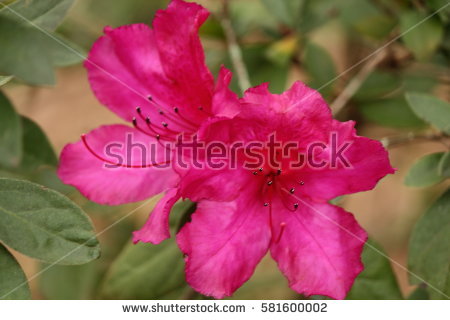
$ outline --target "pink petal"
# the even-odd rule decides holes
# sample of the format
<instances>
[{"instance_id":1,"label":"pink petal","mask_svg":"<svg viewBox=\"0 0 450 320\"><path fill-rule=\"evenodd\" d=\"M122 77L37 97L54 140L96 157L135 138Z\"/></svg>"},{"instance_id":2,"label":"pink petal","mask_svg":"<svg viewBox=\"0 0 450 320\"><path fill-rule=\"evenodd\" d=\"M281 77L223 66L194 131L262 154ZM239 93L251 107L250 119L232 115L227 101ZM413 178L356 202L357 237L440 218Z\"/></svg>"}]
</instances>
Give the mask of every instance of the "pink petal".
<instances>
[{"instance_id":1,"label":"pink petal","mask_svg":"<svg viewBox=\"0 0 450 320\"><path fill-rule=\"evenodd\" d=\"M156 140L149 137L132 128L122 125L111 125L97 128L86 135L86 140L90 148L98 155L114 164L120 163L119 155L122 159L121 165L148 166L144 168L130 168L122 167L106 168L108 164L93 155L81 141L66 146L61 153L58 175L64 183L75 186L81 193L91 200L99 203L113 205L144 200L151 196L162 192L178 182L178 177L169 164L167 168L150 166L154 163L165 163L170 157L166 151ZM133 144L140 144L145 147L145 160L143 157L142 148L137 146L132 147L127 141L127 135ZM118 144L110 149L110 155L107 154L106 147L111 143ZM152 153L152 145L155 147ZM129 155L127 158L127 150Z\"/></svg>"},{"instance_id":2,"label":"pink petal","mask_svg":"<svg viewBox=\"0 0 450 320\"><path fill-rule=\"evenodd\" d=\"M232 77L232 72L222 66L219 73L217 82L213 98L213 103L212 112L215 116L219 117L223 117L232 118L237 115L241 108L239 103L238 96L234 92L229 89L229 87Z\"/></svg>"},{"instance_id":3,"label":"pink petal","mask_svg":"<svg viewBox=\"0 0 450 320\"><path fill-rule=\"evenodd\" d=\"M167 9L158 11L153 22L155 37L160 55L162 65L169 79L173 81L173 85L177 90L179 95L187 97L193 110L200 106L210 112L212 96L214 87L214 80L212 75L206 65L203 49L198 35L198 31L209 15L208 11L200 5L179 0L172 0Z\"/></svg>"},{"instance_id":4,"label":"pink petal","mask_svg":"<svg viewBox=\"0 0 450 320\"><path fill-rule=\"evenodd\" d=\"M270 239L270 231L267 224L268 216L261 209L261 204L249 198L242 197L234 202L223 202L201 201L198 205L197 211L192 215L192 221L184 226L177 236L177 242L181 250L186 256L186 279L190 286L200 293L219 299L230 295L246 281L251 277L256 266L268 250Z\"/></svg>"},{"instance_id":5,"label":"pink petal","mask_svg":"<svg viewBox=\"0 0 450 320\"><path fill-rule=\"evenodd\" d=\"M348 148L342 153L348 161L351 166L350 168L344 166L343 162L337 161L338 166L334 168L328 167L318 170L310 168L302 171L297 177L298 179L304 181L304 185L300 191L313 198L320 199L331 199L340 195L369 190L373 189L379 180L388 174L396 172L390 165L388 154L386 150L379 141L369 139L365 137L357 136L353 121L343 122L333 120L331 131L336 133L338 138L338 150L340 144L347 142L351 143ZM324 155L328 158L331 151L327 150ZM330 145L329 141L325 142Z\"/></svg>"},{"instance_id":6,"label":"pink petal","mask_svg":"<svg viewBox=\"0 0 450 320\"><path fill-rule=\"evenodd\" d=\"M137 116L135 107L140 106L145 116L150 116L156 123L167 120L158 113L160 109L166 112L173 112L173 107L178 107L182 115L193 123L200 123L202 119L207 117L207 113L200 111L197 107L202 106L206 112L210 110L211 106L214 87L214 79L205 64L203 50L197 33L199 28L208 15L207 11L196 4L184 2L180 0L173 0L167 10L158 11L153 24L153 30L144 24L135 24L121 27L114 29L105 27L105 35L98 39L93 46L85 63L92 88L98 99L121 117L128 121ZM187 131L172 121L169 126L179 131ZM148 101L148 96L152 96L154 102Z\"/></svg>"},{"instance_id":7,"label":"pink petal","mask_svg":"<svg viewBox=\"0 0 450 320\"><path fill-rule=\"evenodd\" d=\"M155 207L146 223L140 230L133 232L133 242L136 243L140 241L145 242L149 242L155 244L157 244L170 237L169 224L169 218L170 210L180 197L177 188L172 188L167 191L165 195L158 203Z\"/></svg>"},{"instance_id":8,"label":"pink petal","mask_svg":"<svg viewBox=\"0 0 450 320\"><path fill-rule=\"evenodd\" d=\"M276 260L280 269L289 281L289 286L296 291L307 296L314 295L323 295L338 299L344 299L351 287L356 277L363 269L360 257L367 236L365 232L358 224L352 215L340 208L329 204L308 202L300 199L299 208L295 211L288 210L278 201L274 201L273 216L273 226L285 225L283 232L274 238L270 248L272 257Z\"/></svg>"}]
</instances>

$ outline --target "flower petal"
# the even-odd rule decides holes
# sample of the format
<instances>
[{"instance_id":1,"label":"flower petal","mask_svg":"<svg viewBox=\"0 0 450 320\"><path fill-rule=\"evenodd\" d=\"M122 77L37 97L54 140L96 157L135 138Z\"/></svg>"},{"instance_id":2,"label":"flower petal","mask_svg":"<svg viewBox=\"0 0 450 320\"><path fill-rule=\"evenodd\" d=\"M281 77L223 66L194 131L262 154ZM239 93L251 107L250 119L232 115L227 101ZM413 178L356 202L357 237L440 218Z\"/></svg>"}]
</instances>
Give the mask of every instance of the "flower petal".
<instances>
[{"instance_id":1,"label":"flower petal","mask_svg":"<svg viewBox=\"0 0 450 320\"><path fill-rule=\"evenodd\" d=\"M273 226L277 226L283 223L285 227L278 239L273 239L270 250L272 256L277 262L280 269L289 281L289 286L294 290L307 296L314 295L323 295L338 299L344 299L351 287L356 276L364 269L360 258L364 244L367 239L366 233L358 224L352 215L340 208L329 204L308 202L300 200L298 209L293 212L288 210L278 201L274 202Z\"/></svg>"},{"instance_id":2,"label":"flower petal","mask_svg":"<svg viewBox=\"0 0 450 320\"><path fill-rule=\"evenodd\" d=\"M169 224L169 216L171 209L180 197L177 188L172 188L167 191L165 195L157 204L153 210L149 218L145 224L140 230L133 232L133 242L136 243L140 241L145 242L149 242L155 244L157 244L170 237Z\"/></svg>"},{"instance_id":3,"label":"flower petal","mask_svg":"<svg viewBox=\"0 0 450 320\"><path fill-rule=\"evenodd\" d=\"M270 231L268 227L268 216L262 209L262 205L249 198L243 196L234 202L223 202L203 201L199 202L197 210L192 217L192 221L184 226L177 236L177 242L186 257L186 279L190 286L201 293L219 299L230 295L246 281L251 277L256 266L268 250L270 239Z\"/></svg>"},{"instance_id":4,"label":"flower petal","mask_svg":"<svg viewBox=\"0 0 450 320\"><path fill-rule=\"evenodd\" d=\"M388 174L396 172L390 165L388 153L379 141L373 140L365 137L357 136L353 121L343 122L333 120L330 132L335 132L337 139L337 145L334 149L338 152L341 147L344 147L344 143L349 142L349 146L341 153L346 159L337 161L334 167L330 165L331 161L328 161L328 166L319 170L312 168L307 168L298 174L297 179L305 183L300 191L313 198L329 200L341 195L364 191L373 189L379 180ZM328 147L322 156L330 160L333 152L331 145L332 143L327 141ZM347 162L352 166L347 168L343 161Z\"/></svg>"},{"instance_id":5,"label":"flower petal","mask_svg":"<svg viewBox=\"0 0 450 320\"><path fill-rule=\"evenodd\" d=\"M180 113L192 123L200 123L202 119L206 118L211 107L214 84L214 80L205 63L203 51L198 34L198 29L207 17L209 13L199 5L178 0L173 0L167 10L159 10L153 22L154 30L143 24L136 24L124 26L114 29L105 27L105 35L98 39L93 46L85 63L92 88L98 99L125 120L130 121L136 116L136 107L141 107L143 114L150 117L157 124L168 119L158 113L160 109L168 113L177 107ZM172 120L170 127L179 131L186 131L186 124L184 128ZM199 105L203 107L206 112L198 110ZM147 98L152 96L152 102Z\"/></svg>"},{"instance_id":6,"label":"flower petal","mask_svg":"<svg viewBox=\"0 0 450 320\"><path fill-rule=\"evenodd\" d=\"M171 157L168 150L162 147L156 140L149 137L132 128L122 125L101 126L87 134L85 139L92 152L88 149L82 141L66 145L61 154L58 175L64 183L75 186L81 193L91 200L99 203L113 205L144 200L151 196L162 192L178 182L178 175L174 172L169 164L165 164ZM129 168L113 165L118 163L122 165L145 166L145 168ZM156 163L161 163L160 167L151 165ZM108 162L103 161L96 156L107 160Z\"/></svg>"},{"instance_id":7,"label":"flower petal","mask_svg":"<svg viewBox=\"0 0 450 320\"><path fill-rule=\"evenodd\" d=\"M213 91L214 89L214 80L212 75L206 65L203 49L198 34L199 29L209 15L208 11L200 5L179 0L172 0L167 9L158 11L153 22L155 37L160 55L162 65L169 79L173 81L173 85L177 90L179 95L185 96L189 102L193 111L201 106L207 111L210 111Z\"/></svg>"}]
</instances>

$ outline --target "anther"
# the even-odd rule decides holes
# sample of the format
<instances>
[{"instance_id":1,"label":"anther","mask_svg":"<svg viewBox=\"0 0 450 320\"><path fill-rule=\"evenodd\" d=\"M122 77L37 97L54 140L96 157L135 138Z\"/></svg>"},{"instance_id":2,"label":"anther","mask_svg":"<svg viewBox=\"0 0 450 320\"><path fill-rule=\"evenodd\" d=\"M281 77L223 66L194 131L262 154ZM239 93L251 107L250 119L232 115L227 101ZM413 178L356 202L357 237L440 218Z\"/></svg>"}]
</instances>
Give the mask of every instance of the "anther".
<instances>
[{"instance_id":1,"label":"anther","mask_svg":"<svg viewBox=\"0 0 450 320\"><path fill-rule=\"evenodd\" d=\"M298 203L294 203L294 209L297 209L299 205Z\"/></svg>"},{"instance_id":2,"label":"anther","mask_svg":"<svg viewBox=\"0 0 450 320\"><path fill-rule=\"evenodd\" d=\"M145 120L147 124L150 124L151 122L149 117L145 117L147 118Z\"/></svg>"},{"instance_id":3,"label":"anther","mask_svg":"<svg viewBox=\"0 0 450 320\"><path fill-rule=\"evenodd\" d=\"M292 188L288 191L292 194L295 192L295 188Z\"/></svg>"},{"instance_id":4,"label":"anther","mask_svg":"<svg viewBox=\"0 0 450 320\"><path fill-rule=\"evenodd\" d=\"M263 168L259 168L259 171L262 172L263 170Z\"/></svg>"},{"instance_id":5,"label":"anther","mask_svg":"<svg viewBox=\"0 0 450 320\"><path fill-rule=\"evenodd\" d=\"M173 109L175 113L178 113L179 111L178 107L174 107Z\"/></svg>"},{"instance_id":6,"label":"anther","mask_svg":"<svg viewBox=\"0 0 450 320\"><path fill-rule=\"evenodd\" d=\"M199 105L198 110L202 111L204 109L202 108L204 107L200 106Z\"/></svg>"},{"instance_id":7,"label":"anther","mask_svg":"<svg viewBox=\"0 0 450 320\"><path fill-rule=\"evenodd\" d=\"M136 107L136 110L138 114L141 114L141 109L138 105L138 107Z\"/></svg>"},{"instance_id":8,"label":"anther","mask_svg":"<svg viewBox=\"0 0 450 320\"><path fill-rule=\"evenodd\" d=\"M273 183L273 181L271 180L267 182L267 185L271 186Z\"/></svg>"},{"instance_id":9,"label":"anther","mask_svg":"<svg viewBox=\"0 0 450 320\"><path fill-rule=\"evenodd\" d=\"M304 185L306 183L304 181L300 181L299 183L300 185Z\"/></svg>"},{"instance_id":10,"label":"anther","mask_svg":"<svg viewBox=\"0 0 450 320\"><path fill-rule=\"evenodd\" d=\"M279 169L277 171L277 175L281 175L282 171L283 170Z\"/></svg>"},{"instance_id":11,"label":"anther","mask_svg":"<svg viewBox=\"0 0 450 320\"><path fill-rule=\"evenodd\" d=\"M164 112L161 110L159 110L159 114L162 115L164 115Z\"/></svg>"},{"instance_id":12,"label":"anther","mask_svg":"<svg viewBox=\"0 0 450 320\"><path fill-rule=\"evenodd\" d=\"M267 203L264 203L265 208L266 207L269 206L269 203L265 202Z\"/></svg>"},{"instance_id":13,"label":"anther","mask_svg":"<svg viewBox=\"0 0 450 320\"><path fill-rule=\"evenodd\" d=\"M148 95L147 98L149 101L153 101L153 97L150 95Z\"/></svg>"},{"instance_id":14,"label":"anther","mask_svg":"<svg viewBox=\"0 0 450 320\"><path fill-rule=\"evenodd\" d=\"M164 122L162 122L162 126L166 128L168 127L168 123Z\"/></svg>"},{"instance_id":15,"label":"anther","mask_svg":"<svg viewBox=\"0 0 450 320\"><path fill-rule=\"evenodd\" d=\"M160 139L160 135L158 134L155 136L158 141Z\"/></svg>"},{"instance_id":16,"label":"anther","mask_svg":"<svg viewBox=\"0 0 450 320\"><path fill-rule=\"evenodd\" d=\"M137 126L137 121L136 117L133 117L132 120L133 126Z\"/></svg>"},{"instance_id":17,"label":"anther","mask_svg":"<svg viewBox=\"0 0 450 320\"><path fill-rule=\"evenodd\" d=\"M255 171L254 170L253 175L257 175L257 173L259 172Z\"/></svg>"}]
</instances>

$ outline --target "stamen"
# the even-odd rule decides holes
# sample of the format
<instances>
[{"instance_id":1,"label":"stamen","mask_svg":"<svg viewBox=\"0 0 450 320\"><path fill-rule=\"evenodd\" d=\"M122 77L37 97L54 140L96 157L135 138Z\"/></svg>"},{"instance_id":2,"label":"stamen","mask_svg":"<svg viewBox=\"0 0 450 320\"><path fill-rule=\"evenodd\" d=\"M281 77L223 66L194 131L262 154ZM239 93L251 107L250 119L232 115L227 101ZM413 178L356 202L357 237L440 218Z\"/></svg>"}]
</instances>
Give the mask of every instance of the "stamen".
<instances>
[{"instance_id":1,"label":"stamen","mask_svg":"<svg viewBox=\"0 0 450 320\"><path fill-rule=\"evenodd\" d=\"M294 203L294 209L296 209L300 206L299 205L298 203Z\"/></svg>"},{"instance_id":2,"label":"stamen","mask_svg":"<svg viewBox=\"0 0 450 320\"><path fill-rule=\"evenodd\" d=\"M255 171L254 170L253 175L257 175L258 173L259 172Z\"/></svg>"},{"instance_id":3,"label":"stamen","mask_svg":"<svg viewBox=\"0 0 450 320\"><path fill-rule=\"evenodd\" d=\"M259 168L259 171L262 172L263 170L263 168Z\"/></svg>"},{"instance_id":4,"label":"stamen","mask_svg":"<svg viewBox=\"0 0 450 320\"><path fill-rule=\"evenodd\" d=\"M281 175L282 171L283 170L279 169L277 171L277 175Z\"/></svg>"},{"instance_id":5,"label":"stamen","mask_svg":"<svg viewBox=\"0 0 450 320\"><path fill-rule=\"evenodd\" d=\"M300 181L299 184L303 186L305 183L304 181Z\"/></svg>"},{"instance_id":6,"label":"stamen","mask_svg":"<svg viewBox=\"0 0 450 320\"><path fill-rule=\"evenodd\" d=\"M168 123L164 122L161 123L163 127L167 128L168 127Z\"/></svg>"},{"instance_id":7,"label":"stamen","mask_svg":"<svg viewBox=\"0 0 450 320\"><path fill-rule=\"evenodd\" d=\"M264 202L264 207L270 206L268 205L270 204L266 202L265 204Z\"/></svg>"},{"instance_id":8,"label":"stamen","mask_svg":"<svg viewBox=\"0 0 450 320\"><path fill-rule=\"evenodd\" d=\"M267 182L267 185L270 186L273 184L273 181L271 180Z\"/></svg>"},{"instance_id":9,"label":"stamen","mask_svg":"<svg viewBox=\"0 0 450 320\"><path fill-rule=\"evenodd\" d=\"M174 107L173 109L175 113L178 113L179 111L178 107Z\"/></svg>"},{"instance_id":10,"label":"stamen","mask_svg":"<svg viewBox=\"0 0 450 320\"><path fill-rule=\"evenodd\" d=\"M153 102L153 97L150 95L148 95L147 98L148 100Z\"/></svg>"},{"instance_id":11,"label":"stamen","mask_svg":"<svg viewBox=\"0 0 450 320\"><path fill-rule=\"evenodd\" d=\"M292 194L295 192L295 188L292 188L288 191Z\"/></svg>"},{"instance_id":12,"label":"stamen","mask_svg":"<svg viewBox=\"0 0 450 320\"><path fill-rule=\"evenodd\" d=\"M145 168L152 167L169 163L171 162L170 160L160 163L154 163L147 165L135 165L116 163L111 161L105 158L104 158L98 154L91 148L87 142L85 134L82 134L81 137L83 143L87 150L94 156L98 159L106 163L116 166L120 167L133 168Z\"/></svg>"}]
</instances>

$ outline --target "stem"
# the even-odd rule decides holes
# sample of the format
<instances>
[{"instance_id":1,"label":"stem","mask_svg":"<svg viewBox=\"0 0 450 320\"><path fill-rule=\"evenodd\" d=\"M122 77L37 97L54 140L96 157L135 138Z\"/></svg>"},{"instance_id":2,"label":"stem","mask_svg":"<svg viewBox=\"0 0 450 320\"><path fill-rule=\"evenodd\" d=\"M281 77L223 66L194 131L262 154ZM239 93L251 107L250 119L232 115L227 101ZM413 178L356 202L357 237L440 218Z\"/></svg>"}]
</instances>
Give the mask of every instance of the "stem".
<instances>
[{"instance_id":1,"label":"stem","mask_svg":"<svg viewBox=\"0 0 450 320\"><path fill-rule=\"evenodd\" d=\"M330 107L334 115L338 114L342 109L359 89L364 82L367 78L373 71L380 62L385 58L387 54L386 50L382 50L378 53L364 65L356 75L347 85L341 93L332 103Z\"/></svg>"},{"instance_id":2,"label":"stem","mask_svg":"<svg viewBox=\"0 0 450 320\"><path fill-rule=\"evenodd\" d=\"M239 86L242 92L251 87L251 85L246 67L242 56L242 52L239 46L236 35L233 29L230 18L229 7L229 0L222 0L222 11L220 17L220 21L226 37L227 41L228 49L230 56L232 62L237 75Z\"/></svg>"},{"instance_id":3,"label":"stem","mask_svg":"<svg viewBox=\"0 0 450 320\"><path fill-rule=\"evenodd\" d=\"M395 147L414 142L421 141L433 141L441 143L448 149L450 150L450 145L445 141L450 137L445 134L441 133L419 133L410 132L405 134L391 137L385 137L380 140L386 148L390 148Z\"/></svg>"}]
</instances>

